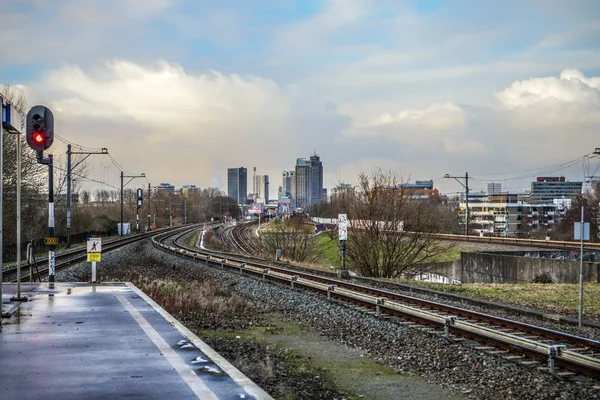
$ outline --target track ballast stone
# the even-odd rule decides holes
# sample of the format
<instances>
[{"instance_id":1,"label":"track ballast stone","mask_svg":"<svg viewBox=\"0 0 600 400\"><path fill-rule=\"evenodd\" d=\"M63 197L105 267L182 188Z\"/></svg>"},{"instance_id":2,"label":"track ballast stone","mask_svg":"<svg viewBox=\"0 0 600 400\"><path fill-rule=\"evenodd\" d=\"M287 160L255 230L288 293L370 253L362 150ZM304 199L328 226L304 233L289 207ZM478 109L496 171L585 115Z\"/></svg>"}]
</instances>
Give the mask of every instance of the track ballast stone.
<instances>
[{"instance_id":1,"label":"track ballast stone","mask_svg":"<svg viewBox=\"0 0 600 400\"><path fill-rule=\"evenodd\" d=\"M459 344L448 344L440 336L423 332L328 300L321 296L243 276L233 272L182 259L155 249L148 241L129 245L119 250L103 255L103 262L98 264L98 277L115 278L140 275L160 279L183 276L190 280L201 280L210 279L253 301L258 312L279 312L285 319L309 325L327 337L363 351L368 355L402 372L417 374L432 382L472 398L501 399L593 399L600 398L598 391L589 384L557 380L546 372L538 371L536 367L526 367ZM82 263L57 274L57 281L88 281L91 277L90 263Z\"/></svg>"}]
</instances>

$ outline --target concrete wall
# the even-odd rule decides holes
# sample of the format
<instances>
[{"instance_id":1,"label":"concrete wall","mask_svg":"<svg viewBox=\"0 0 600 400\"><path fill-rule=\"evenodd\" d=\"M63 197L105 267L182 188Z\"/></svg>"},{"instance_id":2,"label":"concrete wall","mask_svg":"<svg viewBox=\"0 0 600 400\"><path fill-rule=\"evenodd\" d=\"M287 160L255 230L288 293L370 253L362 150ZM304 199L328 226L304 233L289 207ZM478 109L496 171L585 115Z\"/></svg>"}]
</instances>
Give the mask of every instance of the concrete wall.
<instances>
[{"instance_id":1,"label":"concrete wall","mask_svg":"<svg viewBox=\"0 0 600 400\"><path fill-rule=\"evenodd\" d=\"M464 283L521 283L532 282L537 276L547 273L555 283L579 283L579 261L544 258L532 258L501 254L479 253L461 253L461 259L453 262L442 262L419 265L418 271L435 273ZM600 263L584 262L584 281L589 282L600 282Z\"/></svg>"},{"instance_id":2,"label":"concrete wall","mask_svg":"<svg viewBox=\"0 0 600 400\"><path fill-rule=\"evenodd\" d=\"M455 278L464 283L520 283L533 281L535 277L547 273L552 277L553 282L562 283L577 283L579 279L579 262L575 261L541 258L531 258L506 255L479 253L461 253L461 261L460 278ZM589 282L599 282L599 263L584 262L584 281Z\"/></svg>"}]
</instances>

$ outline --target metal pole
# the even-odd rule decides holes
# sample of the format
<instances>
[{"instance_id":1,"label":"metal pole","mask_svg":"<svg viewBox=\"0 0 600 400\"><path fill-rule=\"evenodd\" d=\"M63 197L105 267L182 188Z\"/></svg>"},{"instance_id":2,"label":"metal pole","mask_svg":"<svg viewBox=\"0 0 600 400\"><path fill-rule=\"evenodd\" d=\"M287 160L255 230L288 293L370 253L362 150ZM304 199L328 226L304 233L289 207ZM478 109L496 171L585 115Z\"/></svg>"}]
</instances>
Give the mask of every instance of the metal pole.
<instances>
[{"instance_id":1,"label":"metal pole","mask_svg":"<svg viewBox=\"0 0 600 400\"><path fill-rule=\"evenodd\" d=\"M469 234L469 189L468 182L469 178L468 173L468 171L465 175L465 181L466 201L466 217L465 230L467 237Z\"/></svg>"},{"instance_id":2,"label":"metal pole","mask_svg":"<svg viewBox=\"0 0 600 400\"><path fill-rule=\"evenodd\" d=\"M48 157L49 165L48 163L49 171L49 218L48 222L49 229L48 231L49 237L54 237L55 230L54 209L53 181L53 156L51 153ZM55 282L55 246L50 244L49 249L48 257L49 269L49 276L48 281L52 283Z\"/></svg>"},{"instance_id":3,"label":"metal pole","mask_svg":"<svg viewBox=\"0 0 600 400\"><path fill-rule=\"evenodd\" d=\"M184 197L184 224L187 224L187 198Z\"/></svg>"},{"instance_id":4,"label":"metal pole","mask_svg":"<svg viewBox=\"0 0 600 400\"><path fill-rule=\"evenodd\" d=\"M68 144L67 147L67 202L67 248L71 247L71 154L72 156L71 149L71 144Z\"/></svg>"},{"instance_id":5,"label":"metal pole","mask_svg":"<svg viewBox=\"0 0 600 400\"><path fill-rule=\"evenodd\" d=\"M137 208L136 211L136 233L139 233L139 208Z\"/></svg>"},{"instance_id":6,"label":"metal pole","mask_svg":"<svg viewBox=\"0 0 600 400\"><path fill-rule=\"evenodd\" d=\"M123 171L121 171L120 176L120 180L121 184L120 189L120 236L123 236L123 187L123 181L124 175Z\"/></svg>"},{"instance_id":7,"label":"metal pole","mask_svg":"<svg viewBox=\"0 0 600 400\"><path fill-rule=\"evenodd\" d=\"M3 185L2 181L3 173L3 147L4 143L3 122L2 112L3 106L3 99L0 95L0 315L4 314L2 310L3 278L2 270L3 252L3 233L2 227L3 223L2 214L3 204L2 200L3 196ZM1 317L0 319L0 326L1 324Z\"/></svg>"},{"instance_id":8,"label":"metal pole","mask_svg":"<svg viewBox=\"0 0 600 400\"><path fill-rule=\"evenodd\" d=\"M17 296L16 294L17 299L21 299L21 135L16 135L17 141L17 194L16 192L17 200ZM0 270L2 267L0 263Z\"/></svg>"},{"instance_id":9,"label":"metal pole","mask_svg":"<svg viewBox=\"0 0 600 400\"><path fill-rule=\"evenodd\" d=\"M169 190L169 226L171 229L172 225L172 192L173 191Z\"/></svg>"},{"instance_id":10,"label":"metal pole","mask_svg":"<svg viewBox=\"0 0 600 400\"><path fill-rule=\"evenodd\" d=\"M584 207L582 204L581 209L581 214L580 237L580 266L579 289L579 314L578 323L579 327L582 327L583 317L583 305L584 287L583 264L583 251L584 229Z\"/></svg>"},{"instance_id":11,"label":"metal pole","mask_svg":"<svg viewBox=\"0 0 600 400\"><path fill-rule=\"evenodd\" d=\"M150 204L151 198L151 186L149 182L148 185L148 199L147 210L148 210L147 214L148 220L148 229L146 230L150 231L151 229L151 202Z\"/></svg>"}]
</instances>

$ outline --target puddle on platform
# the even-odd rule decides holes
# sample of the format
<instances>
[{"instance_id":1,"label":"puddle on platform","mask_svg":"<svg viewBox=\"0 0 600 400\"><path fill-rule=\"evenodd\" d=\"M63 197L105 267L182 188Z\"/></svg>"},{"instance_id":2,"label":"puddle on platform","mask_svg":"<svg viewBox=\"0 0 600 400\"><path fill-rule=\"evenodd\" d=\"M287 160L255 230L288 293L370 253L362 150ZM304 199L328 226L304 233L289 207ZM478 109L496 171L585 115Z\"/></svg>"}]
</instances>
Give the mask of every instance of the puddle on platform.
<instances>
[{"instance_id":1,"label":"puddle on platform","mask_svg":"<svg viewBox=\"0 0 600 400\"><path fill-rule=\"evenodd\" d=\"M205 366L201 368L196 371L201 372L209 374L213 376L226 376L226 374L224 372L217 368L213 366Z\"/></svg>"}]
</instances>

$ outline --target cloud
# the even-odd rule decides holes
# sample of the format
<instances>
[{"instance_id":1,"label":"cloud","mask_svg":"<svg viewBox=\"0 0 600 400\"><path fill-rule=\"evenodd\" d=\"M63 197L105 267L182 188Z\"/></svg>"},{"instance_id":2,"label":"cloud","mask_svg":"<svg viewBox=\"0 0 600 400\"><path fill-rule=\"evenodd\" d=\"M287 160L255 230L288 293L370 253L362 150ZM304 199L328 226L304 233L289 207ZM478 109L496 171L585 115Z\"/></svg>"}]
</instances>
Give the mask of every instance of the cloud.
<instances>
[{"instance_id":1,"label":"cloud","mask_svg":"<svg viewBox=\"0 0 600 400\"><path fill-rule=\"evenodd\" d=\"M200 182L207 186L214 178L214 173L223 174L228 166L249 163L252 154L259 155L268 146L283 147L287 138L285 129L290 100L284 89L271 80L252 76L227 75L214 71L199 75L188 74L180 65L164 62L146 66L123 60L114 60L93 71L87 71L77 66L68 66L48 72L38 84L29 87L31 98L39 100L42 92L46 103L54 110L58 135L89 147L108 147L112 155L128 169L142 169L151 179L172 180L183 183Z\"/></svg>"},{"instance_id":2,"label":"cloud","mask_svg":"<svg viewBox=\"0 0 600 400\"><path fill-rule=\"evenodd\" d=\"M539 78L534 78L527 80L514 82L509 88L495 94L497 98L506 108L511 109L534 106L546 102L552 102L557 105L576 104L584 106L589 105L593 105L600 106L600 77L592 78L587 78L580 71L573 69L564 69L558 78L553 77Z\"/></svg>"}]
</instances>

